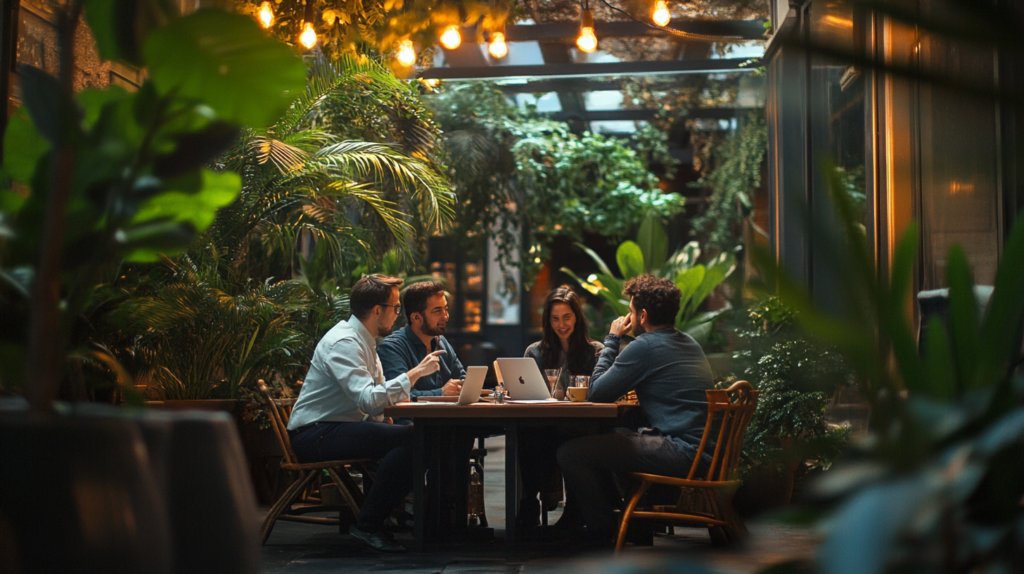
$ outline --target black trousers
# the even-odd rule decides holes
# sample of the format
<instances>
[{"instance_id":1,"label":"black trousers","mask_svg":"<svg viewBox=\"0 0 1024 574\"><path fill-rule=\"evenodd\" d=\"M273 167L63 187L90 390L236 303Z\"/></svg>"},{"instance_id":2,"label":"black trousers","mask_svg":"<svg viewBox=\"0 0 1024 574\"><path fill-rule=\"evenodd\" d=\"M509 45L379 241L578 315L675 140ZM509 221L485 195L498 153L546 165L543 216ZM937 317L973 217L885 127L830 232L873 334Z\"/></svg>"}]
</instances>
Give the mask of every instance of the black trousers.
<instances>
[{"instance_id":1,"label":"black trousers","mask_svg":"<svg viewBox=\"0 0 1024 574\"><path fill-rule=\"evenodd\" d=\"M612 479L613 473L639 472L671 476L685 476L689 471L695 452L666 437L658 435L643 435L630 430L618 428L611 433L577 438L564 443L558 450L557 457L569 493L577 502L588 530L607 531L615 529L616 523L613 511L616 504L621 505L622 499Z\"/></svg>"},{"instance_id":2,"label":"black trousers","mask_svg":"<svg viewBox=\"0 0 1024 574\"><path fill-rule=\"evenodd\" d=\"M321 422L308 425L290 433L292 446L300 462L304 463L363 458L381 459L375 478L357 518L360 524L372 527L382 526L393 508L398 506L413 486L414 428L410 425L398 425L374 422Z\"/></svg>"}]
</instances>

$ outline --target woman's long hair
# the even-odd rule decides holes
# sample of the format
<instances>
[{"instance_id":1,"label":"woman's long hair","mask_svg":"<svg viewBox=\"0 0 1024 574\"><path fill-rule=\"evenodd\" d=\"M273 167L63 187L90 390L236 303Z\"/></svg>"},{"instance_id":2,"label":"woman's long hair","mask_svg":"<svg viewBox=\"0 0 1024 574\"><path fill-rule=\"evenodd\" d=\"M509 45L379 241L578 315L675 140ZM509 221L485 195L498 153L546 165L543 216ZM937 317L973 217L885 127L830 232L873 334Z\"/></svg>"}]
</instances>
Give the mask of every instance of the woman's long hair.
<instances>
[{"instance_id":1,"label":"woman's long hair","mask_svg":"<svg viewBox=\"0 0 1024 574\"><path fill-rule=\"evenodd\" d=\"M552 327L550 317L553 306L558 303L567 304L575 315L575 322L574 329L569 338L568 359L569 370L575 374L590 374L585 372L594 355L594 351L588 332L588 324L582 309L582 304L579 296L568 287L563 285L552 291L547 297L545 301L542 323L543 327L543 337L540 344L540 348L545 368L557 368L561 351L561 341Z\"/></svg>"}]
</instances>

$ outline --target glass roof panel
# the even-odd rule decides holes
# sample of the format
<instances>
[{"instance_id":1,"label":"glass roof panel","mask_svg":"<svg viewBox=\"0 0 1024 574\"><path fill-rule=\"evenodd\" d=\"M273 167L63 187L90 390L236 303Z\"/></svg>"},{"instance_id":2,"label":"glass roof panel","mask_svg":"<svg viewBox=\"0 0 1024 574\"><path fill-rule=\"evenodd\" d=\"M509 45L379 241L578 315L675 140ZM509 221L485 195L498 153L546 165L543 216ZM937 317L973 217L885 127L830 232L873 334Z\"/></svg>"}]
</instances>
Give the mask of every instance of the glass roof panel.
<instances>
[{"instance_id":1,"label":"glass roof panel","mask_svg":"<svg viewBox=\"0 0 1024 574\"><path fill-rule=\"evenodd\" d=\"M599 121L590 121L590 129L593 133L606 134L624 134L633 133L641 127L647 125L647 121L617 120L603 120Z\"/></svg>"},{"instance_id":2,"label":"glass roof panel","mask_svg":"<svg viewBox=\"0 0 1024 574\"><path fill-rule=\"evenodd\" d=\"M585 107L588 111L601 111L622 109L623 95L621 91L601 90L599 91L593 91L584 93Z\"/></svg>"},{"instance_id":3,"label":"glass roof panel","mask_svg":"<svg viewBox=\"0 0 1024 574\"><path fill-rule=\"evenodd\" d=\"M536 111L541 113L552 112L560 112L562 109L557 93L552 92L541 95L538 99L534 95L525 93L515 94L515 99L516 103L520 108L525 110L526 106L531 104L536 106Z\"/></svg>"}]
</instances>

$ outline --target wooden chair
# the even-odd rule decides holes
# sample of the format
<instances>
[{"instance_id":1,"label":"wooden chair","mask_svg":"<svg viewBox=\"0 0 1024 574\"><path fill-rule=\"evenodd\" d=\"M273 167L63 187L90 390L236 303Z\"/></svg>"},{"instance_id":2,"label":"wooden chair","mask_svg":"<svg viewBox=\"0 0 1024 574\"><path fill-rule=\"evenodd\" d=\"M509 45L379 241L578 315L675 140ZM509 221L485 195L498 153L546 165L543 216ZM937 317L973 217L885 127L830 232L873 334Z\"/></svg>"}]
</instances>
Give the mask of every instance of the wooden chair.
<instances>
[{"instance_id":1,"label":"wooden chair","mask_svg":"<svg viewBox=\"0 0 1024 574\"><path fill-rule=\"evenodd\" d=\"M759 392L746 381L738 381L726 390L708 390L708 416L703 436L686 479L640 473L630 473L641 482L622 516L615 552L620 552L624 544L629 522L633 517L653 518L667 521L706 525L713 544L733 542L746 535L747 531L742 521L732 508L731 501L740 481L734 479L745 432L757 405ZM680 487L681 493L675 506L655 506L649 510L636 510L639 501L654 483ZM715 439L712 461L706 475L697 476L701 460L711 438ZM717 424L717 438L712 436Z\"/></svg>"},{"instance_id":2,"label":"wooden chair","mask_svg":"<svg viewBox=\"0 0 1024 574\"><path fill-rule=\"evenodd\" d=\"M280 468L294 474L296 479L269 511L263 523L261 531L262 543L265 544L277 520L334 525L340 524L339 518L305 516L310 513L339 510L343 507L318 504L304 504L295 507L295 503L313 502L313 498L304 500L303 494L307 487L326 470L332 481L337 487L346 507L352 512L353 516L357 515L363 500L363 495L354 479L349 473L348 468L354 468L362 472L365 480L368 475L364 467L374 460L338 460L304 464L299 462L291 446L287 430L287 422L291 412L282 412L283 407L274 399L264 381L260 379L257 384L265 399L273 430L285 457Z\"/></svg>"}]
</instances>

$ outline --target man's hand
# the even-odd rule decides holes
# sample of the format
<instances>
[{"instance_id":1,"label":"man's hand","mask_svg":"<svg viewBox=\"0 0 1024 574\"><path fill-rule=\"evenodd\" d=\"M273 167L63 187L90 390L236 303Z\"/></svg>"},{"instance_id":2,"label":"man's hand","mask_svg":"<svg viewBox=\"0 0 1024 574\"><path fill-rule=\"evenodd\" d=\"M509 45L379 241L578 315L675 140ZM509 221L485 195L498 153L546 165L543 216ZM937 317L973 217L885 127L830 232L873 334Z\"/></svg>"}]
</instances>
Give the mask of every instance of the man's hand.
<instances>
[{"instance_id":1,"label":"man's hand","mask_svg":"<svg viewBox=\"0 0 1024 574\"><path fill-rule=\"evenodd\" d=\"M407 374L413 387L420 378L434 373L438 371L440 367L438 356L446 352L443 350L439 350L428 354L421 362L421 363L412 369Z\"/></svg>"},{"instance_id":2,"label":"man's hand","mask_svg":"<svg viewBox=\"0 0 1024 574\"><path fill-rule=\"evenodd\" d=\"M632 327L632 314L631 314L615 319L611 325L609 333L618 337L622 337L626 333L630 331Z\"/></svg>"},{"instance_id":3,"label":"man's hand","mask_svg":"<svg viewBox=\"0 0 1024 574\"><path fill-rule=\"evenodd\" d=\"M460 379L450 379L442 388L442 396L458 396L461 392L462 386L464 381Z\"/></svg>"}]
</instances>

